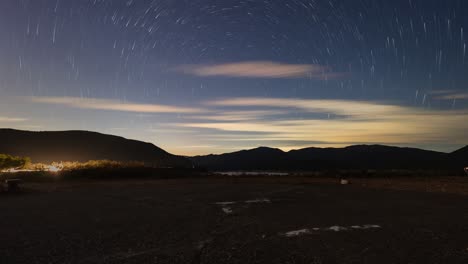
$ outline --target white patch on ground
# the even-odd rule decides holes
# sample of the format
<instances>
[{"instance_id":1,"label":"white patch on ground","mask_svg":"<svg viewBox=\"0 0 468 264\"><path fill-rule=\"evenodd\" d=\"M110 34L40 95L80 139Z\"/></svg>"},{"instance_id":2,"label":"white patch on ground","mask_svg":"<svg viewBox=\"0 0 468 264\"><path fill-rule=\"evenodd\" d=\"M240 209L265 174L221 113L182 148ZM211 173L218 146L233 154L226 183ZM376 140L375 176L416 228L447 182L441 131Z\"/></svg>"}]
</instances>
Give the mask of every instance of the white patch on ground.
<instances>
[{"instance_id":1,"label":"white patch on ground","mask_svg":"<svg viewBox=\"0 0 468 264\"><path fill-rule=\"evenodd\" d=\"M344 231L357 230L374 229L378 229L382 227L379 225L372 225L366 224L368 225L355 225L348 227L338 226L334 226L323 228L317 228L317 227L309 229L303 229L287 232L283 234L284 236L289 237L293 237L303 235L312 234L311 230L314 231L332 231L337 232Z\"/></svg>"},{"instance_id":2,"label":"white patch on ground","mask_svg":"<svg viewBox=\"0 0 468 264\"><path fill-rule=\"evenodd\" d=\"M332 226L327 229L333 231L337 232L342 231L347 231L348 229L349 228L338 226Z\"/></svg>"},{"instance_id":3,"label":"white patch on ground","mask_svg":"<svg viewBox=\"0 0 468 264\"><path fill-rule=\"evenodd\" d=\"M224 213L229 214L231 214L233 212L231 208L227 207L223 207L222 209Z\"/></svg>"},{"instance_id":4,"label":"white patch on ground","mask_svg":"<svg viewBox=\"0 0 468 264\"><path fill-rule=\"evenodd\" d=\"M214 204L224 206L227 205L232 205L237 203L233 201L228 201L226 202L218 202Z\"/></svg>"},{"instance_id":5,"label":"white patch on ground","mask_svg":"<svg viewBox=\"0 0 468 264\"><path fill-rule=\"evenodd\" d=\"M288 237L292 237L308 234L310 233L310 230L308 229L303 229L299 230L291 231L284 233L284 236Z\"/></svg>"},{"instance_id":6,"label":"white patch on ground","mask_svg":"<svg viewBox=\"0 0 468 264\"><path fill-rule=\"evenodd\" d=\"M270 200L266 198L261 198L263 199L260 199L248 200L244 202L250 204L253 203L271 203L271 201Z\"/></svg>"},{"instance_id":7,"label":"white patch on ground","mask_svg":"<svg viewBox=\"0 0 468 264\"><path fill-rule=\"evenodd\" d=\"M350 227L353 229L374 229L381 228L381 226L377 225L366 225L358 226L360 225L355 225Z\"/></svg>"},{"instance_id":8,"label":"white patch on ground","mask_svg":"<svg viewBox=\"0 0 468 264\"><path fill-rule=\"evenodd\" d=\"M226 214L230 214L234 212L233 211L231 207L229 206L241 203L247 204L262 203L271 203L270 199L266 198L260 198L262 199L258 199L243 201L232 201L218 202L214 203L219 206L221 206L222 211Z\"/></svg>"},{"instance_id":9,"label":"white patch on ground","mask_svg":"<svg viewBox=\"0 0 468 264\"><path fill-rule=\"evenodd\" d=\"M364 225L363 228L366 229L375 229L373 228L377 229L375 228L381 228L381 226L379 225Z\"/></svg>"}]
</instances>

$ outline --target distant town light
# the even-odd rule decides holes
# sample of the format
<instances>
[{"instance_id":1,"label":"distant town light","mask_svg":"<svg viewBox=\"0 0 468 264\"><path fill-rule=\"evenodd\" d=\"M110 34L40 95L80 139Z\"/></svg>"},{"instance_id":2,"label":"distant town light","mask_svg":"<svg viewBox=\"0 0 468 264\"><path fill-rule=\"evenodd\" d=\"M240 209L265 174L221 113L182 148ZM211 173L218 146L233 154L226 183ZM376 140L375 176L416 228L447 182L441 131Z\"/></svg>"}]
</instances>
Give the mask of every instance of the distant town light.
<instances>
[{"instance_id":1,"label":"distant town light","mask_svg":"<svg viewBox=\"0 0 468 264\"><path fill-rule=\"evenodd\" d=\"M52 165L50 166L48 166L47 171L52 172L58 172L62 170L62 168Z\"/></svg>"},{"instance_id":2,"label":"distant town light","mask_svg":"<svg viewBox=\"0 0 468 264\"><path fill-rule=\"evenodd\" d=\"M12 169L7 169L0 172L9 173L27 172L31 172L34 170L29 170L14 168L10 168Z\"/></svg>"},{"instance_id":3,"label":"distant town light","mask_svg":"<svg viewBox=\"0 0 468 264\"><path fill-rule=\"evenodd\" d=\"M61 165L52 165L46 166L42 169L38 169L34 170L29 169L13 168L0 171L6 173L11 173L28 172L43 171L52 172L54 173L59 172L63 170L63 165L59 164Z\"/></svg>"}]
</instances>

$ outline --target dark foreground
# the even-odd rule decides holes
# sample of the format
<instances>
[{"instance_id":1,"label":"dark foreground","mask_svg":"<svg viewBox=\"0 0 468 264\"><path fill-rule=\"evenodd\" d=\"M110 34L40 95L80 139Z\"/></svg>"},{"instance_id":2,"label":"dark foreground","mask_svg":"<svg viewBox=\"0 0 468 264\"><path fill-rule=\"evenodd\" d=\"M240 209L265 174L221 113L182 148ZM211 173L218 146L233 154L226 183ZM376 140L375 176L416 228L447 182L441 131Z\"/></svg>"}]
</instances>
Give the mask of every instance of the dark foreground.
<instances>
[{"instance_id":1,"label":"dark foreground","mask_svg":"<svg viewBox=\"0 0 468 264\"><path fill-rule=\"evenodd\" d=\"M363 188L358 184L343 186L331 183L296 180L252 179L214 179L192 180L179 180L100 182L51 184L47 183L29 186L29 190L17 195L0 195L0 263L214 263L451 263L468 263L468 196L435 192L394 190Z\"/></svg>"}]
</instances>

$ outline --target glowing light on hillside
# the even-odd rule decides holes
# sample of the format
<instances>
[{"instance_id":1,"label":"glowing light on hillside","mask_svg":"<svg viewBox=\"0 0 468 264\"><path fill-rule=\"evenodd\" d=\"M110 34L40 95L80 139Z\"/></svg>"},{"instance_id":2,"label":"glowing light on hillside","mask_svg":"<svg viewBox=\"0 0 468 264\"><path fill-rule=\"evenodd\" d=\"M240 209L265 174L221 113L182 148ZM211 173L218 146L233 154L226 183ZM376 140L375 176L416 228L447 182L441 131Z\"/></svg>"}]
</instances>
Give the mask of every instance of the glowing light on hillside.
<instances>
[{"instance_id":1,"label":"glowing light on hillside","mask_svg":"<svg viewBox=\"0 0 468 264\"><path fill-rule=\"evenodd\" d=\"M9 169L1 171L2 172L7 173L11 173L26 172L33 172L34 170L17 169L14 168L10 169Z\"/></svg>"},{"instance_id":2,"label":"glowing light on hillside","mask_svg":"<svg viewBox=\"0 0 468 264\"><path fill-rule=\"evenodd\" d=\"M58 172L62 170L63 168L63 166L61 165L51 165L49 166L48 166L46 170L50 172Z\"/></svg>"},{"instance_id":3,"label":"glowing light on hillside","mask_svg":"<svg viewBox=\"0 0 468 264\"><path fill-rule=\"evenodd\" d=\"M42 169L34 169L36 170L26 169L15 168L7 169L0 172L7 173L11 173L28 172L45 171L54 173L59 172L63 170L63 165L51 165L47 166Z\"/></svg>"}]
</instances>

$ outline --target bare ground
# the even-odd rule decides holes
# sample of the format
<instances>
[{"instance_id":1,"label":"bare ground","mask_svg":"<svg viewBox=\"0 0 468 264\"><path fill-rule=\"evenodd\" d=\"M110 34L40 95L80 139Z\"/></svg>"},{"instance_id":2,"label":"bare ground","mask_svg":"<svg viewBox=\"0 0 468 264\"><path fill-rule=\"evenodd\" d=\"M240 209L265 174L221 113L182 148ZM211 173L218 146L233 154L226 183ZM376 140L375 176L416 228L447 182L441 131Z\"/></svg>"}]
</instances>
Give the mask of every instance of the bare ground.
<instances>
[{"instance_id":1,"label":"bare ground","mask_svg":"<svg viewBox=\"0 0 468 264\"><path fill-rule=\"evenodd\" d=\"M0 263L236 263L468 263L468 178L351 179L352 185L340 186L334 179L300 178L243 178L92 182L29 184L25 192L15 195L0 195Z\"/></svg>"}]
</instances>

